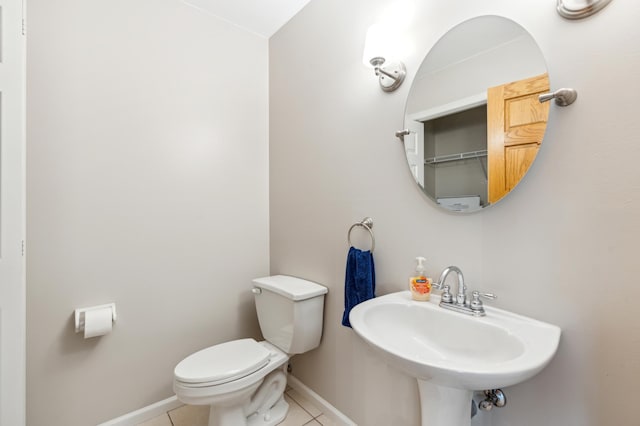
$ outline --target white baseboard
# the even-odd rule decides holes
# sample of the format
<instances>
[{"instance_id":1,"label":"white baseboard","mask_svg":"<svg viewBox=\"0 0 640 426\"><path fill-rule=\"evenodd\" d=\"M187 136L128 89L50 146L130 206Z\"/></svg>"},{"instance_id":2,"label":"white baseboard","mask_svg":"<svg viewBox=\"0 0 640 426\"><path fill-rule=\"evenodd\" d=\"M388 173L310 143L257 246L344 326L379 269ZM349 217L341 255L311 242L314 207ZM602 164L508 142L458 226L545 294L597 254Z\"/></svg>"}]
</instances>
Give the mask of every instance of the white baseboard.
<instances>
[{"instance_id":1,"label":"white baseboard","mask_svg":"<svg viewBox=\"0 0 640 426\"><path fill-rule=\"evenodd\" d=\"M101 424L97 426L134 426L161 415L181 406L184 404L178 400L175 395L171 397L142 408Z\"/></svg>"},{"instance_id":2,"label":"white baseboard","mask_svg":"<svg viewBox=\"0 0 640 426\"><path fill-rule=\"evenodd\" d=\"M290 374L287 381L289 386L294 389L319 408L322 412L322 413L328 417L338 425L343 426L357 426L357 424L350 419L331 404L311 389L305 385L298 379L294 376Z\"/></svg>"},{"instance_id":3,"label":"white baseboard","mask_svg":"<svg viewBox=\"0 0 640 426\"><path fill-rule=\"evenodd\" d=\"M181 406L184 405L175 395L166 399L98 425L99 426L134 426L149 420ZM357 426L357 424L351 420L332 405L294 376L288 374L288 384L322 411L322 413L328 417L338 425L343 426Z\"/></svg>"}]
</instances>

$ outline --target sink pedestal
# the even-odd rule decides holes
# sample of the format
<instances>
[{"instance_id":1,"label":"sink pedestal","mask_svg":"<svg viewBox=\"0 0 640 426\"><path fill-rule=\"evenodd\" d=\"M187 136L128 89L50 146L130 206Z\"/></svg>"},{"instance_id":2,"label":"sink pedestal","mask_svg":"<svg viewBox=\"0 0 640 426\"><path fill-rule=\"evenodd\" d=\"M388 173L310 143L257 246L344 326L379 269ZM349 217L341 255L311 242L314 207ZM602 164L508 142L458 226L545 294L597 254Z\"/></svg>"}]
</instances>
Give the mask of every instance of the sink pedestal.
<instances>
[{"instance_id":1,"label":"sink pedestal","mask_svg":"<svg viewBox=\"0 0 640 426\"><path fill-rule=\"evenodd\" d=\"M418 379L418 383L421 408L421 426L470 426L471 422L471 403L473 392L468 390L459 389L437 385L430 381Z\"/></svg>"}]
</instances>

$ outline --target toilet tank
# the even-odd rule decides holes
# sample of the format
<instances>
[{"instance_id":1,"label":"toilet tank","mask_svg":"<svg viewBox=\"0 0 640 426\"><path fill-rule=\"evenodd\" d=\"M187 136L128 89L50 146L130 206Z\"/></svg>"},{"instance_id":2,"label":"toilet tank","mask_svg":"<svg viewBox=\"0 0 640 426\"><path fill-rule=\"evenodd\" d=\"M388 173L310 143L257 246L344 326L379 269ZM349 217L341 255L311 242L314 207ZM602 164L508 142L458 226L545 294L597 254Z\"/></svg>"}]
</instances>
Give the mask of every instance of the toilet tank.
<instances>
[{"instance_id":1,"label":"toilet tank","mask_svg":"<svg viewBox=\"0 0 640 426\"><path fill-rule=\"evenodd\" d=\"M265 339L290 355L306 352L319 346L323 325L323 319L324 295L328 292L327 288L316 283L295 277L280 275L253 279L255 301L257 313L261 330Z\"/></svg>"}]
</instances>

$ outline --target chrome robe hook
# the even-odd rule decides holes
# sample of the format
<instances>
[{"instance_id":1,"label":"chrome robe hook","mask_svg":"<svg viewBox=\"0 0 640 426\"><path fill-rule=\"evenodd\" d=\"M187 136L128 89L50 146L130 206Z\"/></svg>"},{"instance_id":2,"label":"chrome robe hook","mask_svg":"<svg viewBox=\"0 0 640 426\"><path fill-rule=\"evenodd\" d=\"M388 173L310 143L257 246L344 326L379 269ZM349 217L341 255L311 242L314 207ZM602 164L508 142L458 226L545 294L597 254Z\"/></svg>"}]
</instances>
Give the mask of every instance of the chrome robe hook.
<instances>
[{"instance_id":1,"label":"chrome robe hook","mask_svg":"<svg viewBox=\"0 0 640 426\"><path fill-rule=\"evenodd\" d=\"M539 95L539 102L542 103L550 100L555 98L555 103L559 106L567 106L572 104L577 98L577 94L576 90L569 88L562 88L554 92Z\"/></svg>"}]
</instances>

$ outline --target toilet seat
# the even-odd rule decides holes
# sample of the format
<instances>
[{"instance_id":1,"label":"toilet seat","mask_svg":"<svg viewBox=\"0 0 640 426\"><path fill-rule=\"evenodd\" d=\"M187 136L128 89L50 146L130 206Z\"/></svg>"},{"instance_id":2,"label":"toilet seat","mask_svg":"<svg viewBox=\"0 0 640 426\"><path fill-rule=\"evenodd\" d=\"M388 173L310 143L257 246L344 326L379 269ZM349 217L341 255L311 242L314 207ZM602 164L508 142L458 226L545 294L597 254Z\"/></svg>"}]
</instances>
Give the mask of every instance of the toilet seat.
<instances>
[{"instance_id":1,"label":"toilet seat","mask_svg":"<svg viewBox=\"0 0 640 426\"><path fill-rule=\"evenodd\" d=\"M273 371L285 365L289 358L287 354L283 352L275 346L265 341L257 342L252 339L240 339L251 341L242 345L250 351L258 345L257 353L261 352L259 348L265 349L269 355L266 364L258 367L253 367L254 371L243 376L232 380L228 378L224 383L219 383L222 379L217 379L218 384L206 381L201 377L196 377L194 373L190 376L185 373L182 368L174 370L174 391L182 402L189 404L198 405L209 404L211 399L216 399L226 394L241 391L258 385L262 382L263 378ZM227 345L239 341L233 341L213 346L202 351L210 350L214 352L213 348L220 346ZM178 374L186 378L192 377L193 382L185 382L178 377ZM242 371L251 370L247 368ZM190 358L189 356L183 362Z\"/></svg>"},{"instance_id":2,"label":"toilet seat","mask_svg":"<svg viewBox=\"0 0 640 426\"><path fill-rule=\"evenodd\" d=\"M191 387L204 387L219 385L237 380L256 372L267 365L272 354L265 346L260 344L253 339L247 338L218 344L197 352L186 358L177 365L174 372L176 381Z\"/></svg>"}]
</instances>

